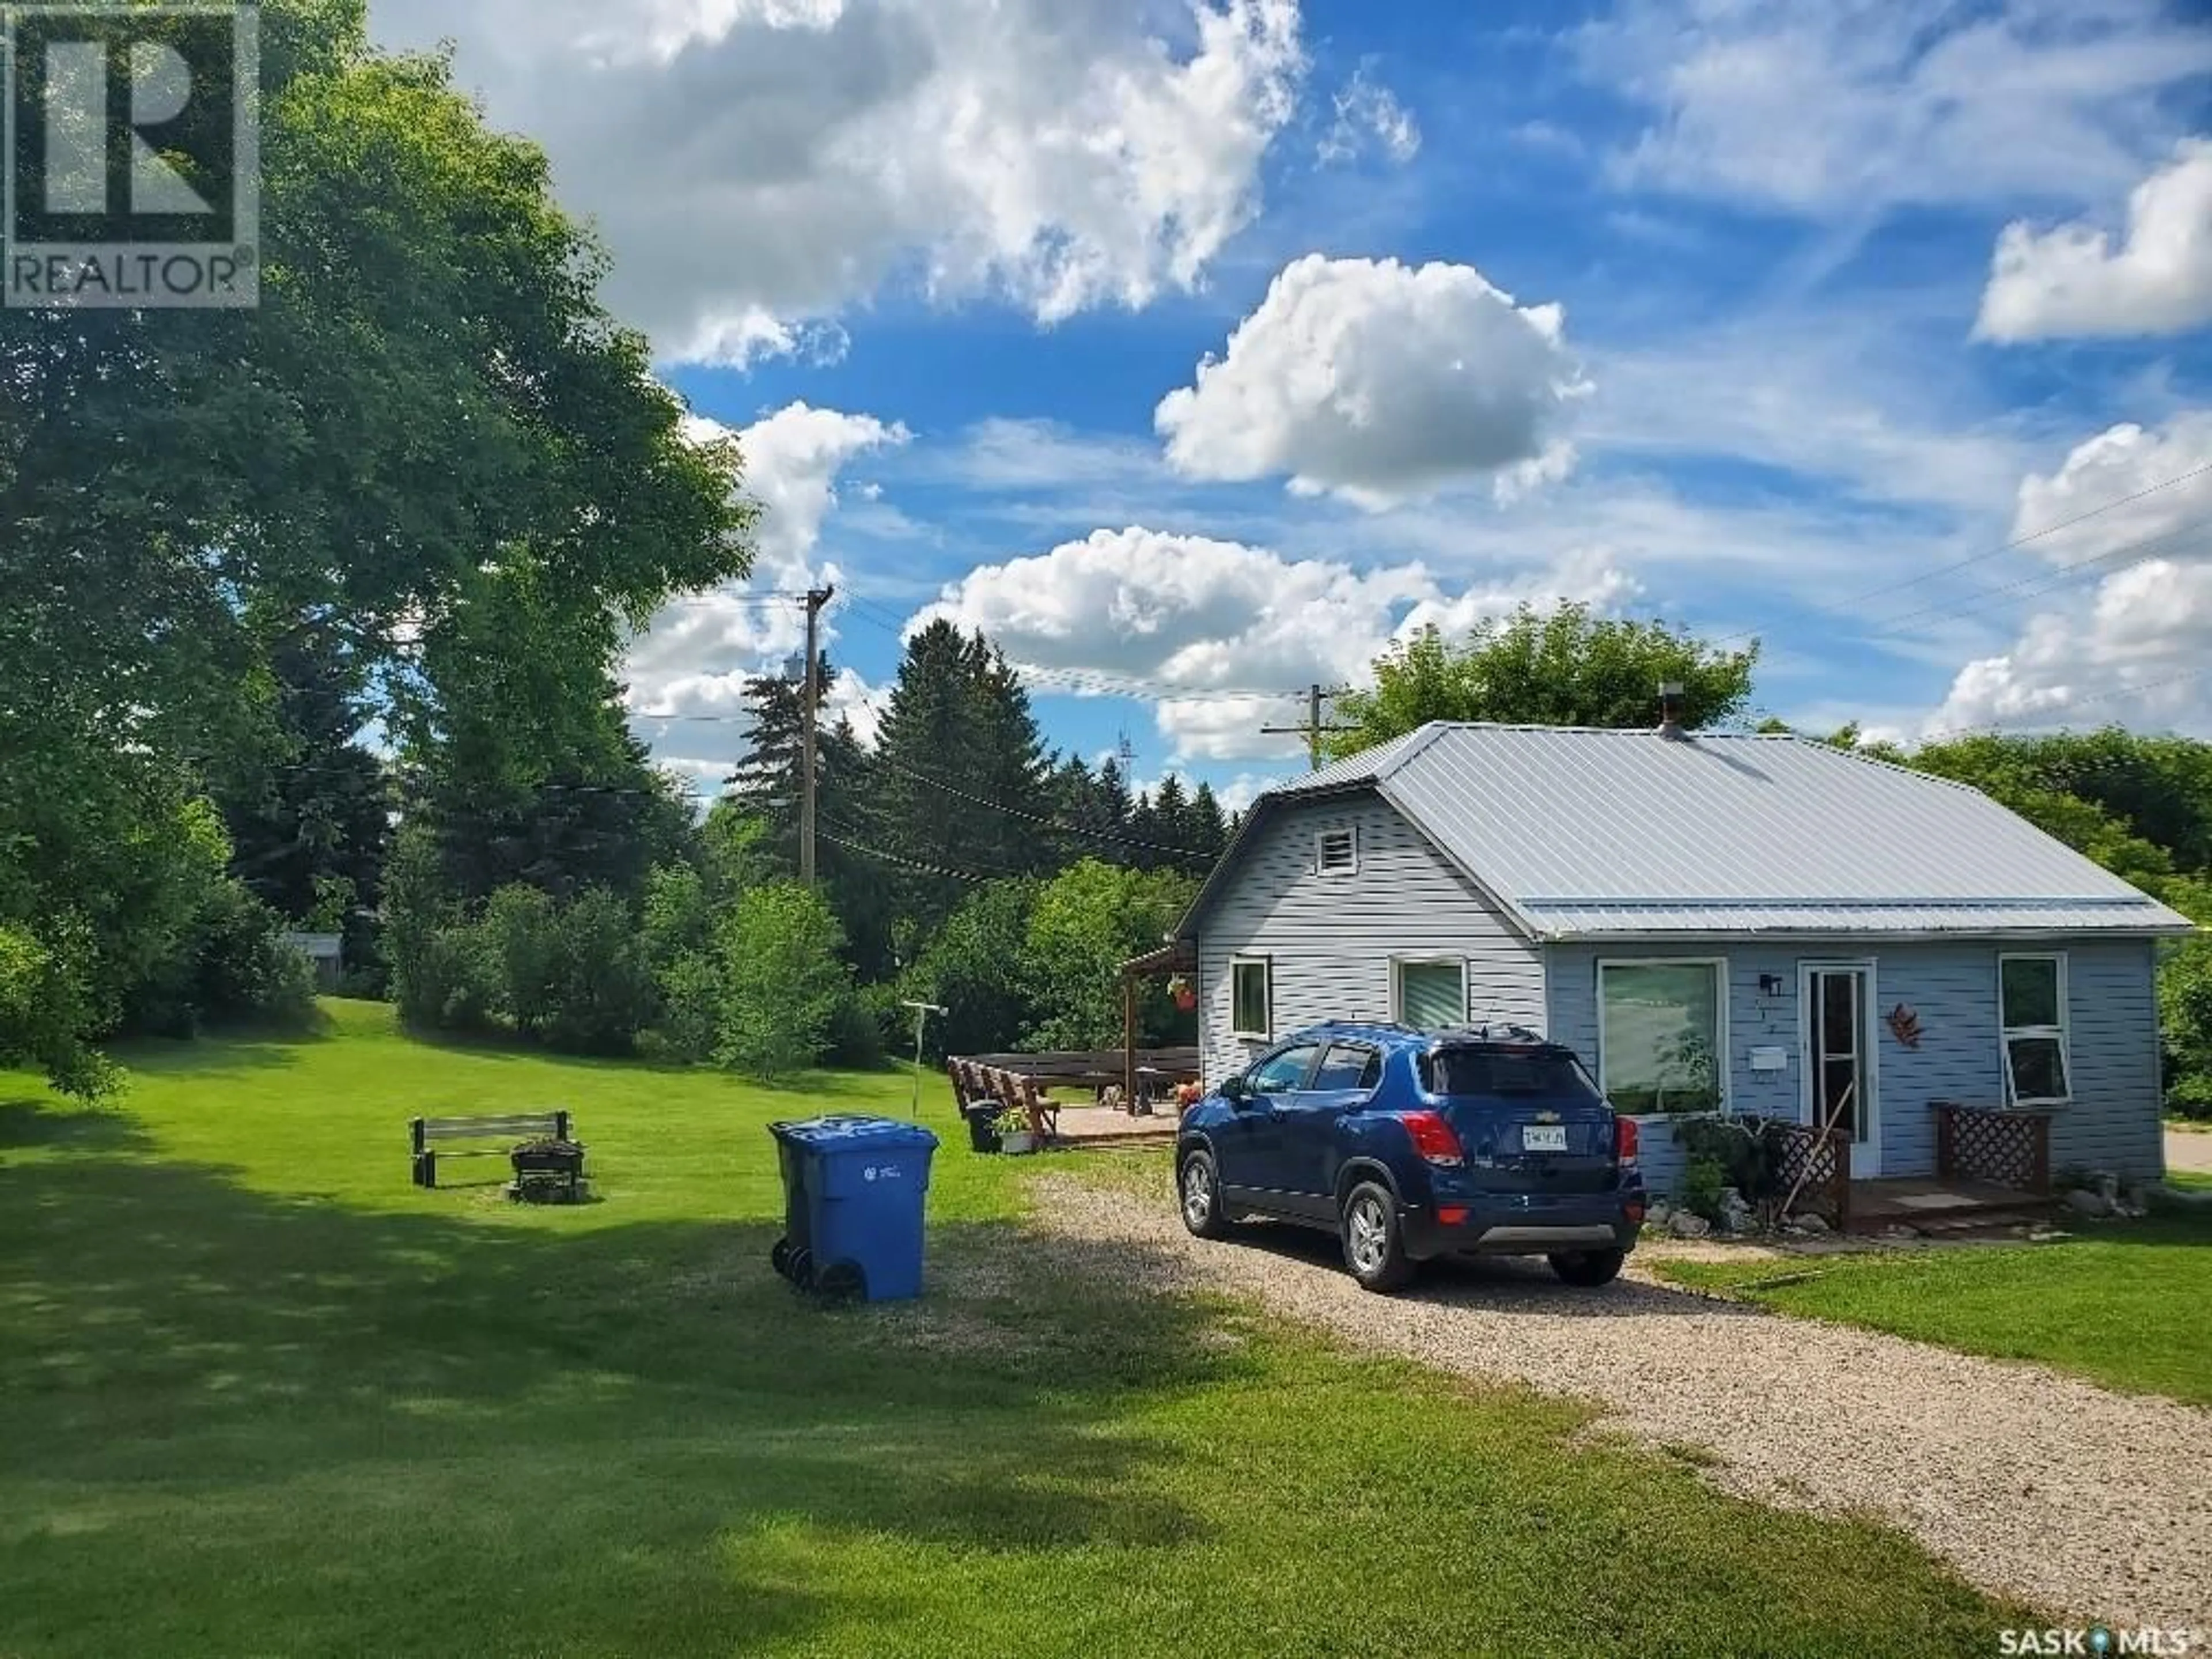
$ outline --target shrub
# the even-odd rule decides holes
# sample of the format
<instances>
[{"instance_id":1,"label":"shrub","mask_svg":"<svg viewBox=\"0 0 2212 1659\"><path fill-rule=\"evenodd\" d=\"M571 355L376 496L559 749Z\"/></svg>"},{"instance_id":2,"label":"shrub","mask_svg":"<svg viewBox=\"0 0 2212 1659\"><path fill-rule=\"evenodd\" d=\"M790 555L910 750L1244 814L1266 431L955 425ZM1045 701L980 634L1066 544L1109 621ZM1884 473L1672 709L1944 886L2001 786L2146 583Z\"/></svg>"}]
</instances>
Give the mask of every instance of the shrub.
<instances>
[{"instance_id":1,"label":"shrub","mask_svg":"<svg viewBox=\"0 0 2212 1659\"><path fill-rule=\"evenodd\" d=\"M848 971L837 956L842 944L842 930L819 891L796 883L779 882L745 891L721 924L718 935L724 999L717 1058L721 1063L768 1080L817 1062L825 1052L833 1020L848 983Z\"/></svg>"},{"instance_id":2,"label":"shrub","mask_svg":"<svg viewBox=\"0 0 2212 1659\"><path fill-rule=\"evenodd\" d=\"M486 932L478 925L459 924L432 930L394 968L400 1018L410 1024L440 1030L478 1031L491 1028L502 991L499 956Z\"/></svg>"},{"instance_id":3,"label":"shrub","mask_svg":"<svg viewBox=\"0 0 2212 1659\"><path fill-rule=\"evenodd\" d=\"M874 1069L883 1064L886 1050L885 1013L908 1015L905 1050L911 1054L911 1011L899 1007L893 987L848 987L837 1002L830 1026L826 1054L832 1064L856 1070Z\"/></svg>"},{"instance_id":4,"label":"shrub","mask_svg":"<svg viewBox=\"0 0 2212 1659\"><path fill-rule=\"evenodd\" d=\"M562 997L562 938L553 902L546 893L525 884L508 884L492 893L480 925L489 950L498 963L498 993L495 1005L522 1034L533 1034L555 1020Z\"/></svg>"},{"instance_id":5,"label":"shrub","mask_svg":"<svg viewBox=\"0 0 2212 1659\"><path fill-rule=\"evenodd\" d=\"M1724 1188L1729 1184L1724 1167L1717 1160L1708 1157L1692 1157L1686 1165L1681 1191L1683 1204L1695 1213L1717 1224L1721 1221L1720 1197Z\"/></svg>"},{"instance_id":6,"label":"shrub","mask_svg":"<svg viewBox=\"0 0 2212 1659\"><path fill-rule=\"evenodd\" d=\"M659 1006L656 1021L646 1035L645 1051L653 1058L688 1065L712 1060L720 1040L725 994L719 964L712 953L694 951L678 955L653 975Z\"/></svg>"},{"instance_id":7,"label":"shrub","mask_svg":"<svg viewBox=\"0 0 2212 1659\"><path fill-rule=\"evenodd\" d=\"M595 888L585 890L558 912L551 931L550 991L544 1031L549 1045L566 1052L609 1055L629 1053L653 1013L653 986L644 963L636 929L627 903L611 890Z\"/></svg>"}]
</instances>

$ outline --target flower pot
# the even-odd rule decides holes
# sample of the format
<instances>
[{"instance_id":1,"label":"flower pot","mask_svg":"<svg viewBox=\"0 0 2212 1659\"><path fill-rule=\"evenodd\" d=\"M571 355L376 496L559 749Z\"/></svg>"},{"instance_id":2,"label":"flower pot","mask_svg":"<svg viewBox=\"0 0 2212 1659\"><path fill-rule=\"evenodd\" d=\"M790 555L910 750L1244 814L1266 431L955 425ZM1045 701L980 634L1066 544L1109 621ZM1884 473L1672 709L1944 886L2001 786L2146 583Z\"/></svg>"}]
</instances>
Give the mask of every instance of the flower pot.
<instances>
[{"instance_id":1,"label":"flower pot","mask_svg":"<svg viewBox=\"0 0 2212 1659\"><path fill-rule=\"evenodd\" d=\"M1195 993L1185 990L1176 993L1174 999L1175 1005L1180 1011L1189 1012L1196 1006L1197 1000Z\"/></svg>"},{"instance_id":2,"label":"flower pot","mask_svg":"<svg viewBox=\"0 0 2212 1659\"><path fill-rule=\"evenodd\" d=\"M1010 1155L1027 1154L1034 1151L1035 1136L1030 1131L1001 1134L1000 1138L1000 1146L1001 1152Z\"/></svg>"}]
</instances>

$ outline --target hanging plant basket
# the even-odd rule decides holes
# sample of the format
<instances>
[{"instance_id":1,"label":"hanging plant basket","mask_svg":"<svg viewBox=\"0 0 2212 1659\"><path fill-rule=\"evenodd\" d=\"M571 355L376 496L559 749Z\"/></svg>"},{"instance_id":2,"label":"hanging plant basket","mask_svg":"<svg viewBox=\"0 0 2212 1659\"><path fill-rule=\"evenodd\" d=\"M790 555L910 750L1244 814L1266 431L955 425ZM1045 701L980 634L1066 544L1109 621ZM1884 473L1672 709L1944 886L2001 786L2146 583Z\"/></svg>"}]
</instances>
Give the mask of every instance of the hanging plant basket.
<instances>
[{"instance_id":1,"label":"hanging plant basket","mask_svg":"<svg viewBox=\"0 0 2212 1659\"><path fill-rule=\"evenodd\" d=\"M1197 998L1194 986L1188 976L1178 974L1170 978L1167 988L1178 1010L1188 1012L1196 1006Z\"/></svg>"}]
</instances>

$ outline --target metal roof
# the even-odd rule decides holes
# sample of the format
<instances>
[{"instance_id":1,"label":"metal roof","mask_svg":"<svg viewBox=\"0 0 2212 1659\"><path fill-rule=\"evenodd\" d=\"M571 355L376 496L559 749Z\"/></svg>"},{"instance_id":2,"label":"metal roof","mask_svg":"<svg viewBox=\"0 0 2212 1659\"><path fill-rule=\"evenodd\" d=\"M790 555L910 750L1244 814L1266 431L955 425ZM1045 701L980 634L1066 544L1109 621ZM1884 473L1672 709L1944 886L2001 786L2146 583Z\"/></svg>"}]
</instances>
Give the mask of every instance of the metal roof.
<instances>
[{"instance_id":1,"label":"metal roof","mask_svg":"<svg viewBox=\"0 0 2212 1659\"><path fill-rule=\"evenodd\" d=\"M2139 933L2186 932L2189 921L1972 788L1796 736L1702 732L1675 738L1645 731L1437 723L1266 793L1261 803L1371 784L1534 936L1553 938L1762 933L1821 934Z\"/></svg>"}]
</instances>

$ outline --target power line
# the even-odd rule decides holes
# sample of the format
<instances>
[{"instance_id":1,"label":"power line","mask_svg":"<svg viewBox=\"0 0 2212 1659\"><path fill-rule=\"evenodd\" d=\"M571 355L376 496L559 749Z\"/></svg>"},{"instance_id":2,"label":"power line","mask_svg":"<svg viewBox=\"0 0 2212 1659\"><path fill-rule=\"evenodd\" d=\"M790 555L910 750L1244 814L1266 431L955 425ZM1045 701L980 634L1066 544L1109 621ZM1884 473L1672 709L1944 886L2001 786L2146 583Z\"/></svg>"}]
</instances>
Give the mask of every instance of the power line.
<instances>
[{"instance_id":1,"label":"power line","mask_svg":"<svg viewBox=\"0 0 2212 1659\"><path fill-rule=\"evenodd\" d=\"M828 830L817 830L821 840L861 855L921 872L979 884L1011 878L1005 876L989 876L911 859L843 837Z\"/></svg>"},{"instance_id":2,"label":"power line","mask_svg":"<svg viewBox=\"0 0 2212 1659\"><path fill-rule=\"evenodd\" d=\"M1916 741L1922 744L1950 737L1986 734L2001 735L2026 723L2046 720L2051 714L2063 719L2078 707L2142 696L2147 693L2197 680L2212 674L2212 664L2154 680L2121 686L2106 691L2072 700L2064 708L2041 713L2030 712L2007 719L1996 720L1967 726L1933 728L1920 732Z\"/></svg>"},{"instance_id":3,"label":"power line","mask_svg":"<svg viewBox=\"0 0 2212 1659\"><path fill-rule=\"evenodd\" d=\"M1801 609L1856 620L1850 615L1853 608L1872 599L1905 590L2013 551L2127 505L2211 473L2212 463L2208 463L2011 540L2004 544L1899 581L1887 583L1832 605L1809 605ZM1717 647L1749 637L1760 631L1755 628L1737 630L1706 642Z\"/></svg>"},{"instance_id":4,"label":"power line","mask_svg":"<svg viewBox=\"0 0 2212 1659\"><path fill-rule=\"evenodd\" d=\"M1997 599L2000 605L2016 602L2002 597L2019 592L2021 599L2037 599L2063 588L2069 581L2085 574L2114 574L2160 556L2168 546L2185 535L2212 526L2212 519L2199 519L2155 536L2124 544L2106 552L2050 570L2036 572L2002 585L1984 589L1984 595ZM1994 607L1989 605L1953 605L1939 602L1878 622L1864 631L1879 635L1921 617L1939 613L1948 618L1977 616Z\"/></svg>"}]
</instances>

